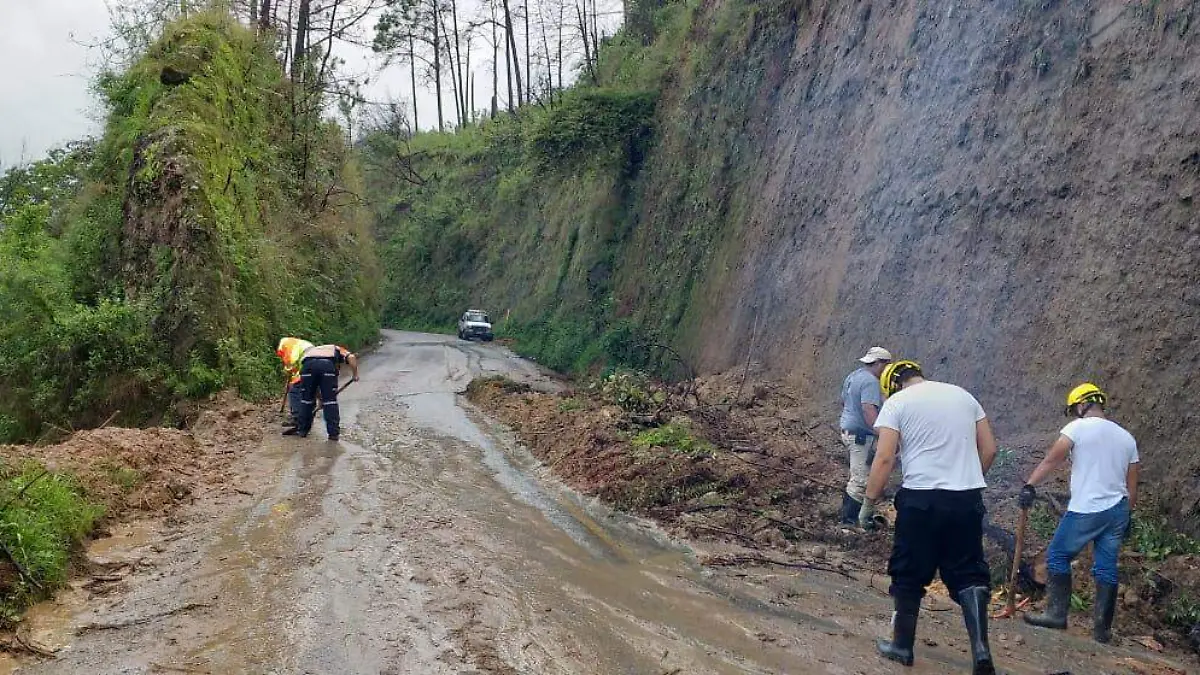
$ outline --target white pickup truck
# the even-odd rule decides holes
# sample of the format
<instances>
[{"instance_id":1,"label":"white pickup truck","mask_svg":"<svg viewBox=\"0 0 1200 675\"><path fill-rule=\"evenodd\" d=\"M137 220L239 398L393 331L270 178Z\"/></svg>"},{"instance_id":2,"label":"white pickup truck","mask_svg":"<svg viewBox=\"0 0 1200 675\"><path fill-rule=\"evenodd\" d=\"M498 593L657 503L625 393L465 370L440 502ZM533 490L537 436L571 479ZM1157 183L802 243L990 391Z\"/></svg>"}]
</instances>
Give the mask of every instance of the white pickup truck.
<instances>
[{"instance_id":1,"label":"white pickup truck","mask_svg":"<svg viewBox=\"0 0 1200 675\"><path fill-rule=\"evenodd\" d=\"M465 312L458 323L458 337L466 341L476 337L486 341L492 341L494 336L491 322L486 312L472 309Z\"/></svg>"}]
</instances>

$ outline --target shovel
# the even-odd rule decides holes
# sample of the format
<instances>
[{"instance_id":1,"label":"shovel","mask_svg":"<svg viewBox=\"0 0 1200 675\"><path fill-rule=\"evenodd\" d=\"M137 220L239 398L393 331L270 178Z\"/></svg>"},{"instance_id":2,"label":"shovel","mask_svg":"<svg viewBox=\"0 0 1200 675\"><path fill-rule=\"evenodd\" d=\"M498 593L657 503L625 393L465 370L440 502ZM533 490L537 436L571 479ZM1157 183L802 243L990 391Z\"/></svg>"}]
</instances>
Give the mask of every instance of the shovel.
<instances>
[{"instance_id":1,"label":"shovel","mask_svg":"<svg viewBox=\"0 0 1200 675\"><path fill-rule=\"evenodd\" d=\"M1016 603L1016 588L1028 517L1028 508L1021 508L1017 524L1013 560L1009 580L1006 606L993 618L1010 618L1015 616L1017 610Z\"/></svg>"}]
</instances>

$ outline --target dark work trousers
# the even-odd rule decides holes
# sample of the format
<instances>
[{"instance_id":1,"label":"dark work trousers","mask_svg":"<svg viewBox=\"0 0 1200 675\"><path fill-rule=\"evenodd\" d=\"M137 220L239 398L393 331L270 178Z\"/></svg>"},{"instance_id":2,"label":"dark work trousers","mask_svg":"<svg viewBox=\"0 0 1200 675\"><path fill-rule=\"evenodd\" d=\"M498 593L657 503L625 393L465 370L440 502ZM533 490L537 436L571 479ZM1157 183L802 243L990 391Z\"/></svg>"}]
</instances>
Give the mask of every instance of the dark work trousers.
<instances>
[{"instance_id":1,"label":"dark work trousers","mask_svg":"<svg viewBox=\"0 0 1200 675\"><path fill-rule=\"evenodd\" d=\"M289 407L293 426L299 427L303 412L302 395L302 389L301 382L297 381L289 385L287 397Z\"/></svg>"},{"instance_id":2,"label":"dark work trousers","mask_svg":"<svg viewBox=\"0 0 1200 675\"><path fill-rule=\"evenodd\" d=\"M339 435L340 412L337 397L338 380L337 367L333 359L323 358L305 358L302 363L300 377L302 416L297 431L304 436L310 432L315 414L315 401L317 393L320 392L327 432L331 436Z\"/></svg>"},{"instance_id":3,"label":"dark work trousers","mask_svg":"<svg viewBox=\"0 0 1200 675\"><path fill-rule=\"evenodd\" d=\"M924 596L926 588L937 572L955 600L962 589L977 586L990 587L990 575L982 546L982 527L985 510L982 500L982 490L955 491L943 490L911 490L901 488L894 501L897 512L892 553L887 570L892 579L890 594L897 599L919 600Z\"/></svg>"}]
</instances>

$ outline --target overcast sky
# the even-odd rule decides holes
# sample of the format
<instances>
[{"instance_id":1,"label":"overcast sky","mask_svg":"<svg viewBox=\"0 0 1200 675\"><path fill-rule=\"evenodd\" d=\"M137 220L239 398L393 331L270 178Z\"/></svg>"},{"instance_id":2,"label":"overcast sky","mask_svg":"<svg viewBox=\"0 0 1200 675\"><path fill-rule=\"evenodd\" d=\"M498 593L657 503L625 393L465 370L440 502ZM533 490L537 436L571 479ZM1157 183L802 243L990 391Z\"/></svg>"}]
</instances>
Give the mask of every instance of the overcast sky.
<instances>
[{"instance_id":1,"label":"overcast sky","mask_svg":"<svg viewBox=\"0 0 1200 675\"><path fill-rule=\"evenodd\" d=\"M90 87L100 65L101 54L85 46L103 39L109 35L109 15L104 0L0 0L0 99L0 168L41 158L50 148L97 133L102 129L102 110ZM411 99L408 70L396 67L379 72L380 61L370 50L343 43L334 48L347 62L343 75L371 76L371 84L362 92L369 100ZM475 44L471 57L476 80L476 108L488 107L491 78L491 48L481 41ZM422 129L436 126L436 100L431 90L418 91L418 105ZM611 33L619 20L618 11L602 12L602 32ZM447 84L442 99L447 120L454 116L452 95ZM600 0L600 7L618 6L617 0ZM473 0L465 0L461 6L469 10ZM568 55L568 63L579 60Z\"/></svg>"},{"instance_id":2,"label":"overcast sky","mask_svg":"<svg viewBox=\"0 0 1200 675\"><path fill-rule=\"evenodd\" d=\"M88 49L75 43L72 37L81 42L93 41L107 33L108 15L103 0L0 0L0 24L3 34L0 44L0 129L0 165L9 166L20 161L39 158L51 147L96 132L97 109L90 87L94 69L88 64L96 58Z\"/></svg>"}]
</instances>

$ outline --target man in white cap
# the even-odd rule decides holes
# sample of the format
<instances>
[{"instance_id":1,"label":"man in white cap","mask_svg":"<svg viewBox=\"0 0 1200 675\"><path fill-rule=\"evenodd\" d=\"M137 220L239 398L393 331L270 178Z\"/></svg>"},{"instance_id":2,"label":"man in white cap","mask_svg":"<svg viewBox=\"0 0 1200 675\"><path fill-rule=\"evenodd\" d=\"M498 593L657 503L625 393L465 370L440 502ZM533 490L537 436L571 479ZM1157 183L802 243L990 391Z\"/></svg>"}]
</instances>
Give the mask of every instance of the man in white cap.
<instances>
[{"instance_id":1,"label":"man in white cap","mask_svg":"<svg viewBox=\"0 0 1200 675\"><path fill-rule=\"evenodd\" d=\"M843 408L839 423L843 443L848 448L849 464L849 477L844 495L840 517L843 524L854 525L858 520L859 512L866 488L871 458L874 453L875 437L874 426L882 401L879 377L892 358L891 353L883 347L872 347L858 360L863 365L848 375L843 382L841 393Z\"/></svg>"}]
</instances>

